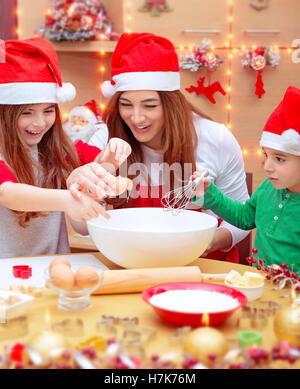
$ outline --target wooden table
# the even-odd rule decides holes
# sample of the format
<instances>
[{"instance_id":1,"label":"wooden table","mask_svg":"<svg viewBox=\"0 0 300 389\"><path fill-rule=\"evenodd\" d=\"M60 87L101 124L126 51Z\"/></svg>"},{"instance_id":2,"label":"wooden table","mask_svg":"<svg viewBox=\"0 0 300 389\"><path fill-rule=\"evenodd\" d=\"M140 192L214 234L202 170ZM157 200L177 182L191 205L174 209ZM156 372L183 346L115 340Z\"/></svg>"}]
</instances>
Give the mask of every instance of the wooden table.
<instances>
[{"instance_id":1,"label":"wooden table","mask_svg":"<svg viewBox=\"0 0 300 389\"><path fill-rule=\"evenodd\" d=\"M101 315L112 315L120 317L138 317L141 325L149 326L155 328L157 332L155 337L147 347L147 352L161 354L179 347L170 345L169 335L176 330L175 326L164 321L158 317L152 308L142 300L140 293L126 294L104 295L92 296L92 307L89 311L76 313L71 313L60 310L56 307L57 299L57 294L53 291L49 289L45 289L42 297L36 298L28 312L27 318L28 326L28 333L22 334L16 330L14 333L5 333L2 327L0 335L0 347L11 342L20 341L30 341L30 337L34 334L44 329L51 329L53 324L67 318L80 318L84 323L84 331L82 336L69 337L67 338L71 345L76 345L82 340L90 337L94 335L101 335L96 330L96 323L101 320ZM198 265L203 273L225 273L233 269L239 271L242 275L245 270L249 270L248 266L241 265L218 261L205 259L198 259L190 265ZM237 323L238 319L241 314L241 310L234 313L227 321L217 328L229 338L236 338L238 330L246 330L237 327ZM268 325L263 329L255 330L263 335L263 346L269 349L278 342L273 332L273 317L268 319ZM288 304L287 300L280 297L285 292L272 290L272 283L266 282L262 298L264 300L276 300L284 304ZM108 261L99 251L92 254L111 269L118 269L120 267Z\"/></svg>"}]
</instances>

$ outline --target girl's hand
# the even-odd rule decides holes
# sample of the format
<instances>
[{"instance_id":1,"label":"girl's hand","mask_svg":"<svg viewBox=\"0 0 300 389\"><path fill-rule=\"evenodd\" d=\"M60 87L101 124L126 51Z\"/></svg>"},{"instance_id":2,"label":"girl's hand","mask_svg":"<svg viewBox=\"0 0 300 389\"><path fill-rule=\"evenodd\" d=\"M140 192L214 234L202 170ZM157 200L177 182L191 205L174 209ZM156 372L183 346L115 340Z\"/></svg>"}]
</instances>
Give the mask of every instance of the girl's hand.
<instances>
[{"instance_id":1,"label":"girl's hand","mask_svg":"<svg viewBox=\"0 0 300 389\"><path fill-rule=\"evenodd\" d=\"M119 138L111 138L108 143L104 150L98 155L94 161L103 164L112 164L114 167L114 169L118 169L121 164L126 160L131 153L131 146L125 141Z\"/></svg>"},{"instance_id":2,"label":"girl's hand","mask_svg":"<svg viewBox=\"0 0 300 389\"><path fill-rule=\"evenodd\" d=\"M107 219L111 217L105 210L97 201L86 194L83 193L80 199L73 197L70 192L66 191L66 195L64 203L64 212L72 219L79 222L88 220L96 218L101 215Z\"/></svg>"},{"instance_id":3,"label":"girl's hand","mask_svg":"<svg viewBox=\"0 0 300 389\"><path fill-rule=\"evenodd\" d=\"M71 193L73 197L78 199L82 197L82 192L86 193L92 198L97 199L101 199L106 196L106 194L116 190L116 178L96 162L93 162L77 168L71 173L67 179L67 188Z\"/></svg>"},{"instance_id":4,"label":"girl's hand","mask_svg":"<svg viewBox=\"0 0 300 389\"><path fill-rule=\"evenodd\" d=\"M210 180L208 178L204 177L202 181L197 187L194 193L195 196L201 198L207 190L210 184ZM202 176L202 172L196 171L195 171L190 178L190 182L196 179L197 178Z\"/></svg>"}]
</instances>

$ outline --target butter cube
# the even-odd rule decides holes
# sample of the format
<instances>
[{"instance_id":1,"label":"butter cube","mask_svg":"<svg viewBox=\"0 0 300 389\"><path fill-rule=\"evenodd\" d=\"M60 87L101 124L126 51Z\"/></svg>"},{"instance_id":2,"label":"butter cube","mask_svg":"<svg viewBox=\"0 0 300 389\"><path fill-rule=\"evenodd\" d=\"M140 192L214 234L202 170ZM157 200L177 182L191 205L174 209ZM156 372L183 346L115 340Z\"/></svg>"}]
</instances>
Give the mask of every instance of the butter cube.
<instances>
[{"instance_id":1,"label":"butter cube","mask_svg":"<svg viewBox=\"0 0 300 389\"><path fill-rule=\"evenodd\" d=\"M263 283L264 279L264 277L258 273L246 271L244 274L245 284L245 286L250 287L254 287L259 286Z\"/></svg>"},{"instance_id":2,"label":"butter cube","mask_svg":"<svg viewBox=\"0 0 300 389\"><path fill-rule=\"evenodd\" d=\"M233 270L231 270L226 277L225 280L229 283L235 286L244 286L244 282L243 278L237 271Z\"/></svg>"}]
</instances>

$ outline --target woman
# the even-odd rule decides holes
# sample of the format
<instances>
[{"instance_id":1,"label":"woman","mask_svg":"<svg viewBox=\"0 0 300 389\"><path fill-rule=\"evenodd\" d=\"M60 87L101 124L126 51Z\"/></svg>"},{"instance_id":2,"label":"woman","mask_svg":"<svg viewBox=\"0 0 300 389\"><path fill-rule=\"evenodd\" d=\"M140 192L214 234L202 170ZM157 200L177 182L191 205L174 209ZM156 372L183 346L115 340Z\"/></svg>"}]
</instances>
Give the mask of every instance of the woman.
<instances>
[{"instance_id":1,"label":"woman","mask_svg":"<svg viewBox=\"0 0 300 389\"><path fill-rule=\"evenodd\" d=\"M132 152L127 161L127 166L120 166L121 176L126 174L135 181L135 189L131 192L128 200L124 198L112 201L114 207L161 207L161 194L187 182L193 170L208 170L209 178L227 195L244 203L248 198L242 153L236 140L226 127L210 120L188 102L180 91L180 80L178 60L174 46L165 38L146 33L139 34L123 34L113 54L111 63L112 81L103 83L102 92L107 97L112 96L103 117L105 124L99 127L99 131L92 137L89 143L102 149L111 137L119 137L130 144ZM205 254L209 258L238 262L238 255L235 244L244 238L248 233L220 220L219 227L211 244ZM76 185L85 177L91 177L88 168L82 167L72 173L67 181L68 188L76 195ZM85 179L85 183L92 192L95 187ZM201 210L213 215L210 211Z\"/></svg>"}]
</instances>

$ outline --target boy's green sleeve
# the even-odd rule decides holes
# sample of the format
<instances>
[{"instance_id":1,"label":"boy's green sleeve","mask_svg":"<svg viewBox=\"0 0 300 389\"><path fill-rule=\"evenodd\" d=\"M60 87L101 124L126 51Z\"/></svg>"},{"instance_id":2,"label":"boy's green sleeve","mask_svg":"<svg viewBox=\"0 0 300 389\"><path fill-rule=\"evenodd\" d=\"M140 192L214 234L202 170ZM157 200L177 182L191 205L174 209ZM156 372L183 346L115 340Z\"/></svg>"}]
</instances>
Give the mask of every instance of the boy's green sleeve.
<instances>
[{"instance_id":1,"label":"boy's green sleeve","mask_svg":"<svg viewBox=\"0 0 300 389\"><path fill-rule=\"evenodd\" d=\"M210 209L224 220L233 225L244 230L248 230L252 229L256 227L255 221L256 205L256 197L255 192L244 204L223 194L221 190L212 183L211 183L209 187L204 196L204 203L202 198L193 197L192 202L196 204L200 205L207 209Z\"/></svg>"}]
</instances>

